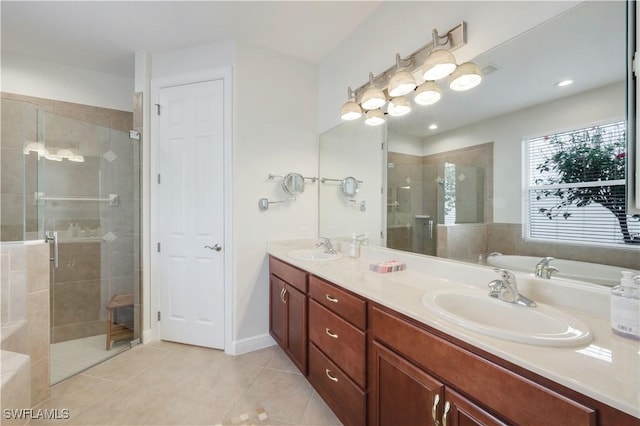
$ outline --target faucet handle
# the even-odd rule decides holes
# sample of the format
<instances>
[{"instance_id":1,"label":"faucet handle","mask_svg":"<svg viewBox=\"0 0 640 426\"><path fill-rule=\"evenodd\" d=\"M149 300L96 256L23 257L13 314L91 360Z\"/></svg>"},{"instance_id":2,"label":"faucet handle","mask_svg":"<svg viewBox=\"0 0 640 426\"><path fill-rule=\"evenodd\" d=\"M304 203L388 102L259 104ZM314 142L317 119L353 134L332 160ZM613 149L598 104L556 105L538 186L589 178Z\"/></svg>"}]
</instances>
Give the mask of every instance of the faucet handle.
<instances>
[{"instance_id":1,"label":"faucet handle","mask_svg":"<svg viewBox=\"0 0 640 426\"><path fill-rule=\"evenodd\" d=\"M501 275L501 279L507 282L515 282L516 277L515 276L511 271L501 268L493 268L494 272L498 273Z\"/></svg>"}]
</instances>

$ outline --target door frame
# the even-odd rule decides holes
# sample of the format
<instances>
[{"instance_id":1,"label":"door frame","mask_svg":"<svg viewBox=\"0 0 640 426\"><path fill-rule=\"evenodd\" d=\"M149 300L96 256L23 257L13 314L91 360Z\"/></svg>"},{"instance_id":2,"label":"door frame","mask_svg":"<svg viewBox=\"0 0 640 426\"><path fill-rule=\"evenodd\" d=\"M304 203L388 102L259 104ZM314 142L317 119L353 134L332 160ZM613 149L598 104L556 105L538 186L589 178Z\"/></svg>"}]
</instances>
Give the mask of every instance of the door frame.
<instances>
[{"instance_id":1,"label":"door frame","mask_svg":"<svg viewBox=\"0 0 640 426\"><path fill-rule=\"evenodd\" d=\"M151 79L150 110L150 174L149 178L150 188L149 193L151 211L149 215L150 233L148 241L150 257L150 305L148 313L151 327L151 340L160 340L159 325L157 313L160 309L160 289L158 276L161 274L160 261L156 248L156 244L159 239L159 228L157 217L153 212L158 210L157 181L160 160L159 155L160 140L159 135L159 118L156 112L160 89L215 80L223 80L223 126L224 202L223 220L225 229L223 245L224 259L224 343L225 353L232 353L233 349L232 316L233 243L232 232L233 228L232 201L232 118L232 67L226 67L208 71L155 78Z\"/></svg>"}]
</instances>

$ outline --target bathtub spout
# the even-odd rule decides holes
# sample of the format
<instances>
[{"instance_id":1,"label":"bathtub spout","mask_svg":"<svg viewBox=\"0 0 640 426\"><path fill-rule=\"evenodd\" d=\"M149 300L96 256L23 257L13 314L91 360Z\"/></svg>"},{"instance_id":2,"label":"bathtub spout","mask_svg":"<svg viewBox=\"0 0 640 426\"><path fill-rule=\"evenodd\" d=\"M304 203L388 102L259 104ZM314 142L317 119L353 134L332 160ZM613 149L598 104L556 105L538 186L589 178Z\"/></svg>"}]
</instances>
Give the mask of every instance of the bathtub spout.
<instances>
[{"instance_id":1,"label":"bathtub spout","mask_svg":"<svg viewBox=\"0 0 640 426\"><path fill-rule=\"evenodd\" d=\"M557 268L548 264L555 258L551 257L545 257L536 264L535 271L535 276L539 278L550 279L553 272L560 272Z\"/></svg>"}]
</instances>

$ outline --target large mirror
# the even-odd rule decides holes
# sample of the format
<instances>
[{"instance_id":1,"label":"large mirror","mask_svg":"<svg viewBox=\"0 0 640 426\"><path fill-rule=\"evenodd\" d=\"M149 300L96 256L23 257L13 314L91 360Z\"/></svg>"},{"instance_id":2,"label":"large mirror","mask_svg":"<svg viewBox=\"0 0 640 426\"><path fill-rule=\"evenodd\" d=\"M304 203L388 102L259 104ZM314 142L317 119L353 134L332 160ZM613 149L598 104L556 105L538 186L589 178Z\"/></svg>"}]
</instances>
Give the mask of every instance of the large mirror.
<instances>
[{"instance_id":1,"label":"large mirror","mask_svg":"<svg viewBox=\"0 0 640 426\"><path fill-rule=\"evenodd\" d=\"M570 194L562 181L543 181L546 175L530 159L539 156L539 164L553 155L530 141L580 139L592 142L606 133L623 145L613 148L613 159L624 165L627 86L626 77L626 46L627 6L625 2L586 2L474 58L484 73L483 83L467 92L454 92L444 88L441 101L431 106L422 107L414 104L411 114L401 117L389 117L381 130L374 130L360 121L343 123L320 137L320 175L327 171L340 176L366 173L379 192L367 194L367 211L357 213L329 195L332 188L320 187L320 235L347 239L354 233L368 232L372 244L428 255L534 271L537 262L544 257L553 257L560 276L611 285L618 283L621 269L640 269L640 245L632 243L640 237L640 223L634 216L616 217L612 206L603 206L594 195L586 207L576 207L587 196L575 191L573 205L562 208L562 201L528 189L532 182L549 184L553 191L563 189L565 200ZM591 237L599 232L608 233L602 240L587 242L557 232L567 223L577 224L571 232ZM606 238L618 238L622 219L626 227L626 244L613 244ZM361 145L358 141L369 141L367 153L347 151ZM611 266L595 271L589 266L594 262ZM571 78L574 84L561 86L556 83ZM379 150L381 142L386 142L383 152Z\"/></svg>"}]
</instances>

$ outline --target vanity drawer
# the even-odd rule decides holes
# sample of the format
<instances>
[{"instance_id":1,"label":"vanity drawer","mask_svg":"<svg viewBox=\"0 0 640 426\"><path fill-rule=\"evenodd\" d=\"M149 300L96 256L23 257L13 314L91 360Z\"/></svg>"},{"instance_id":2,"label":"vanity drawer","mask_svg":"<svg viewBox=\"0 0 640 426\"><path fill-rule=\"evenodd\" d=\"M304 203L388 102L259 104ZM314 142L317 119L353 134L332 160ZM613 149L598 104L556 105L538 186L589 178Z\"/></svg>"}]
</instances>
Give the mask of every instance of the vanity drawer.
<instances>
[{"instance_id":1,"label":"vanity drawer","mask_svg":"<svg viewBox=\"0 0 640 426\"><path fill-rule=\"evenodd\" d=\"M353 425L357 426L366 425L366 393L361 390L337 365L328 358L311 342L309 345L309 372L308 379L320 395L343 423L347 426Z\"/></svg>"},{"instance_id":2,"label":"vanity drawer","mask_svg":"<svg viewBox=\"0 0 640 426\"><path fill-rule=\"evenodd\" d=\"M334 362L362 388L366 388L366 373L365 369L366 343L366 334L314 301L309 300L309 339Z\"/></svg>"},{"instance_id":3,"label":"vanity drawer","mask_svg":"<svg viewBox=\"0 0 640 426\"><path fill-rule=\"evenodd\" d=\"M336 286L314 276L310 276L309 289L309 295L319 303L331 311L336 313L357 327L363 330L366 328L366 301L341 289Z\"/></svg>"},{"instance_id":4,"label":"vanity drawer","mask_svg":"<svg viewBox=\"0 0 640 426\"><path fill-rule=\"evenodd\" d=\"M284 281L306 294L307 292L307 273L273 257L269 257L269 267L270 273L275 275Z\"/></svg>"}]
</instances>

